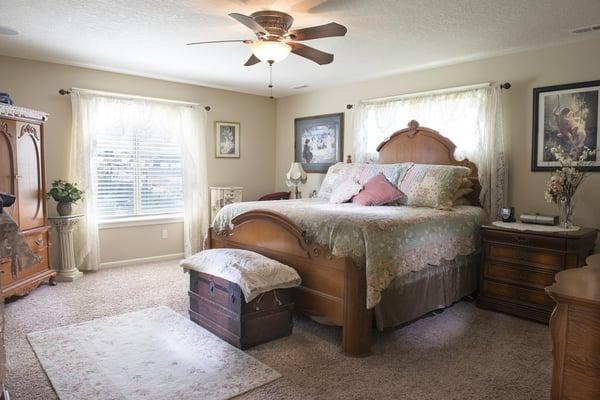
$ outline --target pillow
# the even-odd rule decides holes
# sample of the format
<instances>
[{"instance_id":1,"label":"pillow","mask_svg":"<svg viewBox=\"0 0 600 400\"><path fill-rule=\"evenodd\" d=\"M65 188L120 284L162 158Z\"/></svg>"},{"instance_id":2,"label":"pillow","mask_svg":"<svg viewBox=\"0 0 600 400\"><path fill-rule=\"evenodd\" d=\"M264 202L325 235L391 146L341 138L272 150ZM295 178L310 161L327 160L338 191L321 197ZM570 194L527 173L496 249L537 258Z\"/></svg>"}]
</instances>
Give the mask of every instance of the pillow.
<instances>
[{"instance_id":1,"label":"pillow","mask_svg":"<svg viewBox=\"0 0 600 400\"><path fill-rule=\"evenodd\" d=\"M461 197L455 200L453 205L456 206L464 206L471 205L470 201L465 197Z\"/></svg>"},{"instance_id":2,"label":"pillow","mask_svg":"<svg viewBox=\"0 0 600 400\"><path fill-rule=\"evenodd\" d=\"M453 200L455 201L460 198L465 197L472 193L473 191L473 189L460 187L456 192L456 193Z\"/></svg>"},{"instance_id":3,"label":"pillow","mask_svg":"<svg viewBox=\"0 0 600 400\"><path fill-rule=\"evenodd\" d=\"M336 182L341 178L343 178L343 175L346 170L345 163L340 162L333 165L329 168L325 177L319 189L318 193L318 197L329 200L332 192L336 185Z\"/></svg>"},{"instance_id":4,"label":"pillow","mask_svg":"<svg viewBox=\"0 0 600 400\"><path fill-rule=\"evenodd\" d=\"M472 188L474 184L469 178L464 178L461 183L460 188Z\"/></svg>"},{"instance_id":5,"label":"pillow","mask_svg":"<svg viewBox=\"0 0 600 400\"><path fill-rule=\"evenodd\" d=\"M399 199L405 195L393 184L388 181L383 173L380 173L368 180L364 186L363 190L352 198L352 203L367 206L378 206L399 200Z\"/></svg>"},{"instance_id":6,"label":"pillow","mask_svg":"<svg viewBox=\"0 0 600 400\"><path fill-rule=\"evenodd\" d=\"M345 179L337 185L330 194L329 203L337 203L335 204L344 203L350 201L352 197L359 193L363 186L353 179Z\"/></svg>"},{"instance_id":7,"label":"pillow","mask_svg":"<svg viewBox=\"0 0 600 400\"><path fill-rule=\"evenodd\" d=\"M222 278L239 285L244 295L246 302L250 302L260 294L276 289L295 287L301 285L301 279L297 272L291 267L257 253L241 249L222 248L204 250L192 256L181 261L180 265L187 270L193 270Z\"/></svg>"},{"instance_id":8,"label":"pillow","mask_svg":"<svg viewBox=\"0 0 600 400\"><path fill-rule=\"evenodd\" d=\"M334 188L341 184L345 180L351 180L359 183L363 186L370 178L382 172L391 183L398 184L403 179L406 173L413 163L383 164L353 163L340 163L335 164L329 168L327 174L320 187L318 193L318 197L329 200Z\"/></svg>"},{"instance_id":9,"label":"pillow","mask_svg":"<svg viewBox=\"0 0 600 400\"><path fill-rule=\"evenodd\" d=\"M415 206L428 207L447 210L452 208L456 193L465 177L470 173L470 169L462 166L430 165L426 164L415 164L409 169L401 183L400 190L407 195L406 205Z\"/></svg>"}]
</instances>

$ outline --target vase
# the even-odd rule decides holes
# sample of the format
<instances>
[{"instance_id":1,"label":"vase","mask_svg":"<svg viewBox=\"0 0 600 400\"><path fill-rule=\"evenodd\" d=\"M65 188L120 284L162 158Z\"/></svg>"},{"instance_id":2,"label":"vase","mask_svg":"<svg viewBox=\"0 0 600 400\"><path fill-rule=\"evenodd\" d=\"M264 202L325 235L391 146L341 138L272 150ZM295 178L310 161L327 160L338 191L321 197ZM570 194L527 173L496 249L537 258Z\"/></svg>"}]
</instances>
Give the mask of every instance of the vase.
<instances>
[{"instance_id":1,"label":"vase","mask_svg":"<svg viewBox=\"0 0 600 400\"><path fill-rule=\"evenodd\" d=\"M558 204L560 213L559 220L560 226L568 229L573 228L574 224L573 225L574 203L572 197L562 196L559 200Z\"/></svg>"},{"instance_id":2,"label":"vase","mask_svg":"<svg viewBox=\"0 0 600 400\"><path fill-rule=\"evenodd\" d=\"M58 202L57 205L57 211L60 216L68 216L72 214L72 202Z\"/></svg>"}]
</instances>

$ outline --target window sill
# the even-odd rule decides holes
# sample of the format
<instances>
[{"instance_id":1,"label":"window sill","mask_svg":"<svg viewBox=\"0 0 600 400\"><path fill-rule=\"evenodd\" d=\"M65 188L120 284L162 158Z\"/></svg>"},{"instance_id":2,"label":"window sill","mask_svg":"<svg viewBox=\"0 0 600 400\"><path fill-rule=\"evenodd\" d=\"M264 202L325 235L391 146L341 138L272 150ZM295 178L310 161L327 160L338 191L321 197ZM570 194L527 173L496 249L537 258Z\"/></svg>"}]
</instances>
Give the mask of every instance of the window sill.
<instances>
[{"instance_id":1,"label":"window sill","mask_svg":"<svg viewBox=\"0 0 600 400\"><path fill-rule=\"evenodd\" d=\"M99 229L109 229L130 227L139 226L164 225L165 224L179 223L183 222L183 214L166 214L162 215L158 215L137 217L116 218L112 219L102 220L98 222Z\"/></svg>"}]
</instances>

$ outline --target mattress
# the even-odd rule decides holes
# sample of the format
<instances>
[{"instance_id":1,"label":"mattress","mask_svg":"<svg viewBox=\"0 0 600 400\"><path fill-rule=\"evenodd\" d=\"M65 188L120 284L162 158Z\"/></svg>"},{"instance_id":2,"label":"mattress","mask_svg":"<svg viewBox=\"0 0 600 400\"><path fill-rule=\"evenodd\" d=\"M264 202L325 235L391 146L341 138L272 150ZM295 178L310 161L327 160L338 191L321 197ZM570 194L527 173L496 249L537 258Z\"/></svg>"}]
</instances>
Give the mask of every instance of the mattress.
<instances>
[{"instance_id":1,"label":"mattress","mask_svg":"<svg viewBox=\"0 0 600 400\"><path fill-rule=\"evenodd\" d=\"M439 210L423 207L391 206L369 207L349 203L332 204L320 199L299 199L279 201L247 202L231 204L221 209L213 222L213 228L219 231L231 226L231 220L238 215L247 211L259 209L277 212L289 218L305 231L306 240L315 242L327 248L336 256L351 257L357 266L365 266L367 286L367 308L374 308L381 299L381 294L397 277L422 270L430 266L440 265L443 260L452 260L460 255L468 255L477 251L479 242L478 234L485 217L484 211L480 207L459 206L449 210Z\"/></svg>"}]
</instances>

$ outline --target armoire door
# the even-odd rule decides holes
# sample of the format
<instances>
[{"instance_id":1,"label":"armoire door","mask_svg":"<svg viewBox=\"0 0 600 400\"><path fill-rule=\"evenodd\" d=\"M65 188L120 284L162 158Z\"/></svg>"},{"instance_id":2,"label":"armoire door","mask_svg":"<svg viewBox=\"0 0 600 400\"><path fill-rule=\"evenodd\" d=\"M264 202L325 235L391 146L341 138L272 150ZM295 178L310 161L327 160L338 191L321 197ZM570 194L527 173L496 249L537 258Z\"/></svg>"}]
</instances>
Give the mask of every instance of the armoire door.
<instances>
[{"instance_id":1,"label":"armoire door","mask_svg":"<svg viewBox=\"0 0 600 400\"><path fill-rule=\"evenodd\" d=\"M15 149L16 151L16 121L0 119L0 192L3 192L17 195L16 178L16 162L17 164ZM16 205L6 209L6 211L12 215L14 219L18 219L18 209Z\"/></svg>"},{"instance_id":2,"label":"armoire door","mask_svg":"<svg viewBox=\"0 0 600 400\"><path fill-rule=\"evenodd\" d=\"M41 129L40 125L24 122L17 122L16 128L17 132L17 180L18 190L19 226L22 231L34 228L45 226L44 203L44 196L42 148L42 142Z\"/></svg>"}]
</instances>

